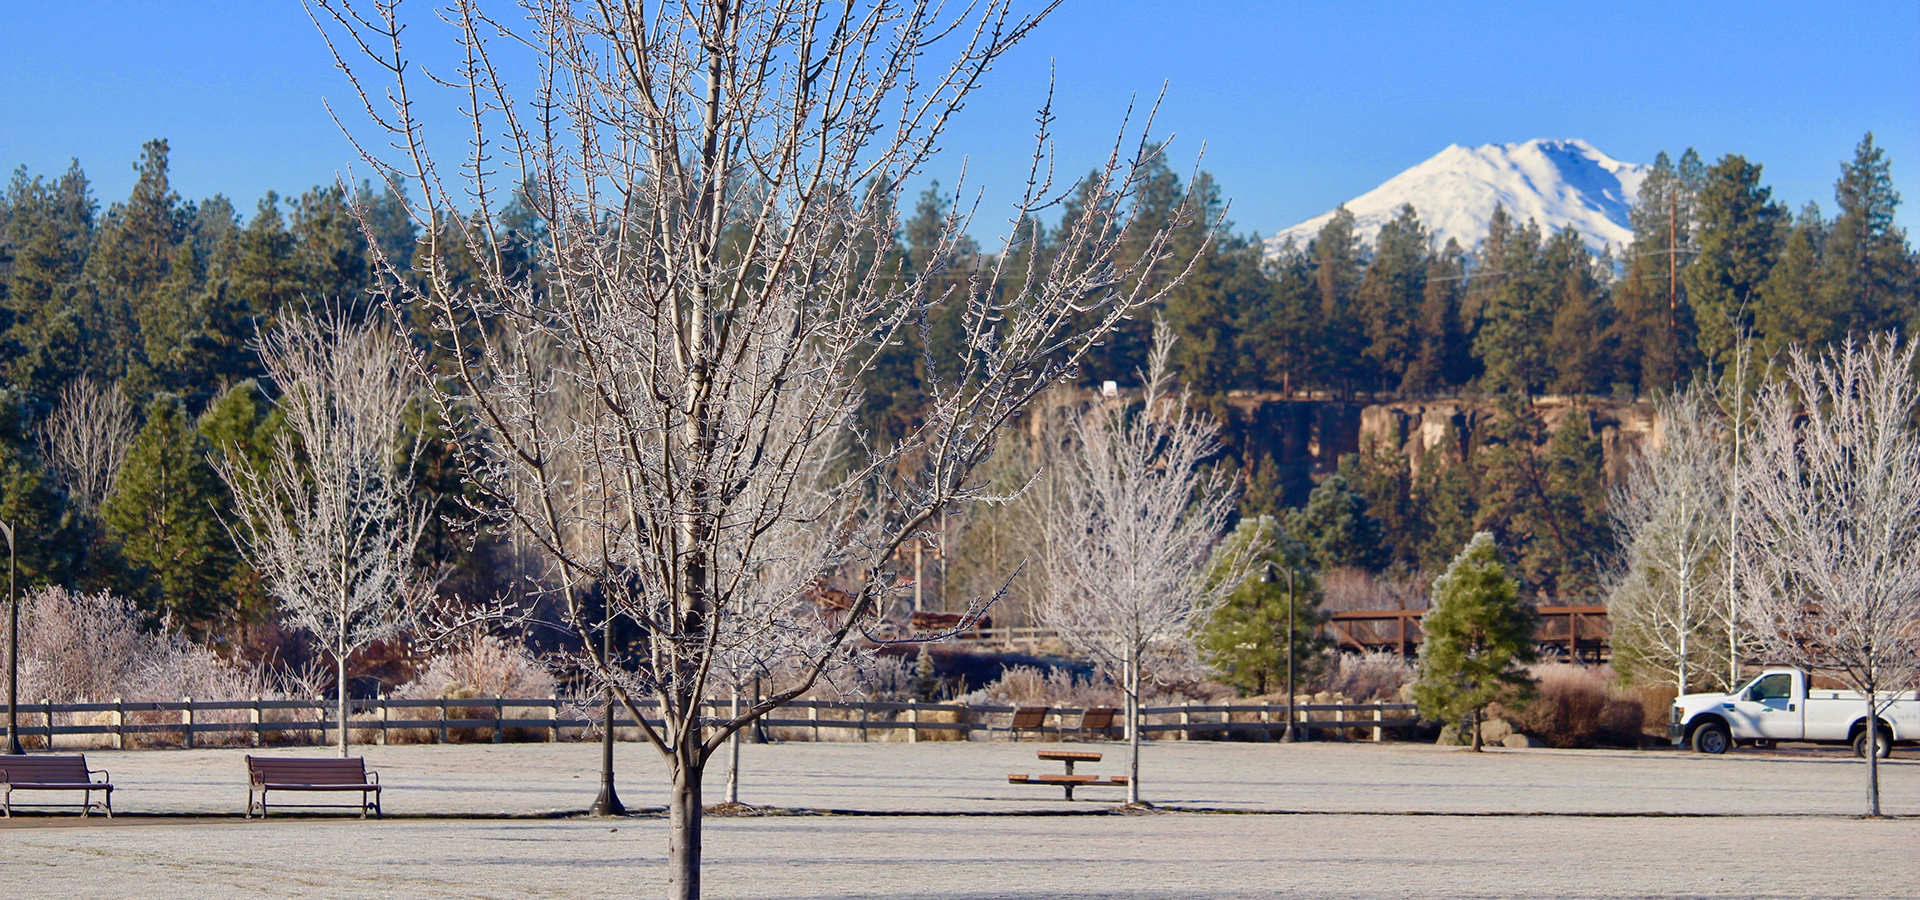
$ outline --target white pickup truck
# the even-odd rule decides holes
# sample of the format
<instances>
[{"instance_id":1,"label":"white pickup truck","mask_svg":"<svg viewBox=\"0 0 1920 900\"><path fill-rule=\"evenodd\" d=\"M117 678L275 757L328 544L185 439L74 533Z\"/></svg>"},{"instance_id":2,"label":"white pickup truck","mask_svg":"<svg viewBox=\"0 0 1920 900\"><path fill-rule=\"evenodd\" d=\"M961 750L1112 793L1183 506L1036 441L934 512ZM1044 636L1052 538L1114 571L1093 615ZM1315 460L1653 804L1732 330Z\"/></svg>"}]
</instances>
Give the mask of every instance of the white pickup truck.
<instances>
[{"instance_id":1,"label":"white pickup truck","mask_svg":"<svg viewBox=\"0 0 1920 900\"><path fill-rule=\"evenodd\" d=\"M1857 755L1866 755L1866 702L1860 692L1809 688L1807 674L1796 668L1767 669L1743 687L1728 693L1696 693L1677 696L1670 711L1669 734L1676 746L1688 746L1700 753L1721 754L1741 742L1765 747L1779 741L1852 744ZM1880 713L1880 755L1887 755L1894 744L1920 741L1920 699L1913 690L1887 696L1892 702Z\"/></svg>"}]
</instances>

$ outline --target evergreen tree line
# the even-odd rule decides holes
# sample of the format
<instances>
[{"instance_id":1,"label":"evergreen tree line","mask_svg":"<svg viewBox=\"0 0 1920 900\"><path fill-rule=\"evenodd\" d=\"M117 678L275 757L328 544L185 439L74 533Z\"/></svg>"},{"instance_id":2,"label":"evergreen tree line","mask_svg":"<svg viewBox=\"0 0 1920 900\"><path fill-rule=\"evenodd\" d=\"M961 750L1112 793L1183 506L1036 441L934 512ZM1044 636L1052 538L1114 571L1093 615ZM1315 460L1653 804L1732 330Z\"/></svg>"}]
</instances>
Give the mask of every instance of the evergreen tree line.
<instances>
[{"instance_id":1,"label":"evergreen tree line","mask_svg":"<svg viewBox=\"0 0 1920 900\"><path fill-rule=\"evenodd\" d=\"M332 305L354 314L373 308L377 254L411 261L420 233L390 190L323 185L289 199L270 192L244 220L225 196L185 202L169 184L167 142L145 144L131 194L102 212L78 163L54 179L16 170L0 199L0 519L17 530L20 582L112 591L132 599L151 623L295 666L306 652L278 626L258 575L242 561L226 529L234 520L234 502L212 466L216 456L257 469L265 467L281 423L252 342L288 313ZM131 441L109 489L101 497L82 490L51 445L50 425L61 404L116 393ZM460 489L445 462L444 434L420 408L409 413L428 436L421 459L395 462L417 466L429 499ZM435 522L425 553L459 562L466 556L445 523ZM362 232L362 218L372 226L374 250Z\"/></svg>"},{"instance_id":2,"label":"evergreen tree line","mask_svg":"<svg viewBox=\"0 0 1920 900\"><path fill-rule=\"evenodd\" d=\"M1898 202L1886 155L1868 134L1840 170L1832 219L1811 203L1796 214L1774 200L1757 164L1733 153L1708 166L1690 149L1676 161L1662 152L1641 187L1631 214L1634 237L1630 245L1595 254L1571 231L1548 233L1499 209L1476 247L1437 243L1411 207L1405 207L1367 246L1355 235L1353 217L1343 209L1305 246L1288 245L1270 258L1252 237L1220 237L1164 312L1182 339L1177 363L1192 389L1205 395L1240 390L1429 396L1465 393L1642 395L1671 389L1707 369L1725 367L1742 335L1751 339L1762 358L1793 344L1820 346L1847 335L1916 325L1920 262L1893 218ZM1092 378L1124 378L1124 365L1109 365Z\"/></svg>"},{"instance_id":3,"label":"evergreen tree line","mask_svg":"<svg viewBox=\"0 0 1920 900\"><path fill-rule=\"evenodd\" d=\"M1410 207L1365 245L1343 209L1311 242L1269 256L1256 236L1234 233L1214 178L1202 171L1186 181L1160 160L1140 188L1128 248L1141 255L1160 226L1192 210L1172 259L1202 249L1192 270L1150 272L1147 277L1185 280L1159 310L1179 337L1172 364L1201 401L1218 404L1230 390L1425 395L1637 394L1666 389L1725 362L1743 333L1766 351L1911 323L1920 263L1892 219L1898 201L1885 155L1868 134L1842 169L1831 220L1812 205L1794 215L1772 199L1758 166L1732 154L1707 167L1694 153L1658 158L1634 208L1634 241L1617 256L1591 253L1574 233L1548 234L1501 211L1476 247L1436 243ZM422 265L423 232L388 188L321 186L287 199L271 193L245 218L225 196L187 202L169 185L166 141L146 144L130 196L101 210L78 163L55 178L16 171L0 199L0 514L19 531L21 582L111 589L135 598L154 620L205 637L233 638L272 620L257 578L234 553L222 522L232 505L208 461L216 453L261 463L279 426L250 341L286 312L315 303L370 304L379 256ZM1605 549L1600 443L1582 415L1551 429L1523 402L1467 440L1458 465L1428 466L1415 476L1399 460L1356 455L1286 523L1321 565L1440 569L1477 530L1492 530L1533 586L1565 594L1590 590L1587 562ZM1019 221L1013 259L988 259L973 245L938 253L944 224L966 213L934 183L918 196L889 246L871 248L906 272L931 274L920 325L874 353L862 423L881 444L911 425L930 382L948 375L961 344L960 288L979 266L1002 266L1008 283L1055 251L1044 223ZM103 499L80 496L49 461L39 433L63 391L81 383L113 386L137 411L137 434L113 488ZM487 595L507 554L487 554L437 519L421 552L453 567L448 583ZM1082 369L1085 382L1134 382L1150 339L1152 315L1141 315L1099 348ZM440 499L461 492L442 434L422 410L426 459L417 460L420 490ZM1245 513L1282 513L1271 459L1228 459L1248 474ZM518 201L505 217L515 231L495 249L525 265L540 222ZM458 224L442 225L432 261L458 277L467 251ZM1088 183L1062 202L1063 222L1097 198Z\"/></svg>"}]
</instances>

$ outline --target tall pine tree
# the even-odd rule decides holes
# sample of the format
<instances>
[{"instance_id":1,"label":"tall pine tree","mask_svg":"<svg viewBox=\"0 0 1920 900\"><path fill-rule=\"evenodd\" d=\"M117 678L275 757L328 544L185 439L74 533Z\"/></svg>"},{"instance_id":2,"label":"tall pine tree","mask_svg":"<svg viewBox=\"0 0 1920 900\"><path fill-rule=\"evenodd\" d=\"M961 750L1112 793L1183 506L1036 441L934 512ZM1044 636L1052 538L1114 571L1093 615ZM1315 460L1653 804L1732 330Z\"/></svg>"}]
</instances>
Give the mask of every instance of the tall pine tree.
<instances>
[{"instance_id":1,"label":"tall pine tree","mask_svg":"<svg viewBox=\"0 0 1920 900\"><path fill-rule=\"evenodd\" d=\"M1741 333L1752 328L1762 286L1772 270L1786 234L1787 211L1771 200L1771 189L1760 184L1761 167L1733 154L1727 154L1707 172L1697 202L1698 224L1695 232L1698 254L1685 269L1684 281L1698 331L1698 347L1705 360L1723 369L1730 364Z\"/></svg>"}]
</instances>

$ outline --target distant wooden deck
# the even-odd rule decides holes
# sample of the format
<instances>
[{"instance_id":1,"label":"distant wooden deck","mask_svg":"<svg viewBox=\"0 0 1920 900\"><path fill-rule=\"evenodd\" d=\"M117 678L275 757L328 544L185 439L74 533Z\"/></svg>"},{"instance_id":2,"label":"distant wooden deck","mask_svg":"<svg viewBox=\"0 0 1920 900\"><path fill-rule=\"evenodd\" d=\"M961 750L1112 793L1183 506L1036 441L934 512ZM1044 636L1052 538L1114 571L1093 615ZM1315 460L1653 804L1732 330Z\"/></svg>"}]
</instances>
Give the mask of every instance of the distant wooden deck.
<instances>
[{"instance_id":1,"label":"distant wooden deck","mask_svg":"<svg viewBox=\"0 0 1920 900\"><path fill-rule=\"evenodd\" d=\"M1332 612L1321 633L1341 649L1364 651L1392 651L1404 657L1413 655L1424 638L1419 624L1427 609L1387 609ZM1538 606L1539 623L1535 638L1542 647L1561 654L1566 658L1599 662L1610 658L1610 629L1605 606Z\"/></svg>"},{"instance_id":2,"label":"distant wooden deck","mask_svg":"<svg viewBox=\"0 0 1920 900\"><path fill-rule=\"evenodd\" d=\"M1353 610L1332 612L1319 632L1339 649L1354 652L1389 651L1405 657L1413 656L1424 639L1419 622L1428 609ZM1539 623L1535 641L1551 656L1589 662L1603 662L1610 659L1610 630L1606 608L1602 605L1538 606ZM1004 647L1037 653L1059 638L1052 629L1028 627L975 628L954 635L949 641L979 647Z\"/></svg>"}]
</instances>

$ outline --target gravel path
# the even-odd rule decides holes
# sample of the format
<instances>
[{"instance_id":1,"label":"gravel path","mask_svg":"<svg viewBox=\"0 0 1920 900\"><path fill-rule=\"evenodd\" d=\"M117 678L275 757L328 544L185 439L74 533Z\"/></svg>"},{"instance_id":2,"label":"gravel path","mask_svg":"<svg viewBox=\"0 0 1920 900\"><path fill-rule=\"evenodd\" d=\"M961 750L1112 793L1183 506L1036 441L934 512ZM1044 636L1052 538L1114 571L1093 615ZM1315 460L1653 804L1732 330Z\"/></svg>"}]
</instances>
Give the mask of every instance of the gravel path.
<instances>
[{"instance_id":1,"label":"gravel path","mask_svg":"<svg viewBox=\"0 0 1920 900\"><path fill-rule=\"evenodd\" d=\"M743 799L769 808L857 811L881 815L790 815L708 819L707 894L714 897L1461 897L1883 897L1901 894L1859 872L1910 877L1920 837L1920 761L1896 759L1882 769L1887 811L1909 819L1861 821L1862 763L1837 753L1745 752L1714 759L1676 752L1502 751L1479 754L1415 745L1166 743L1148 746L1142 769L1148 799L1187 811L1105 816L1119 792L1109 789L1068 805L1051 789L1006 784L1006 772L1052 769L1034 759L1035 743L748 745ZM455 745L364 748L388 788L386 821L306 817L244 822L244 750L91 752L90 763L113 770L119 818L111 824L64 815L22 817L0 826L0 882L24 896L84 892L94 896L445 897L631 897L660 893L665 839L662 820L501 819L580 809L596 792L597 748L591 745ZM662 768L643 746L621 746L622 796L633 806L659 805ZM1109 745L1107 759L1087 771L1121 772L1124 747ZM709 800L717 799L723 774L709 774Z\"/></svg>"}]
</instances>

